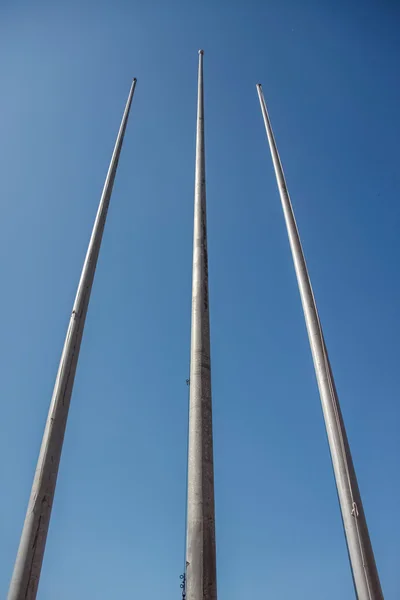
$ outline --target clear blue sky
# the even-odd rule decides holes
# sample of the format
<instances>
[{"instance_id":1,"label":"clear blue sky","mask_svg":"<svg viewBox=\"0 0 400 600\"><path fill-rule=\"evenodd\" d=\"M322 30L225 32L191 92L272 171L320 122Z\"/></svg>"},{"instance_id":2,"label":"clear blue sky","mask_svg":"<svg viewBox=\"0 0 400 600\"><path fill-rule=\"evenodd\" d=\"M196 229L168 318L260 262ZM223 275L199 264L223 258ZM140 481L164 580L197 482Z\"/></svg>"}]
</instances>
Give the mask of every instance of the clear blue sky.
<instances>
[{"instance_id":1,"label":"clear blue sky","mask_svg":"<svg viewBox=\"0 0 400 600\"><path fill-rule=\"evenodd\" d=\"M183 565L187 398L189 348L197 49L205 48L206 135L219 598L229 600L257 597L278 600L352 600L354 595L317 388L286 234L255 87L262 81L299 225L340 396L385 595L390 600L400 596L399 366L399 174L398 155L400 90L398 72L400 7L395 1L293 0L249 1L134 1L3 2L0 9L0 58L2 89L0 96L1 234L0 454L0 598L6 597L64 336L100 194L132 77L138 81L96 275L75 385L39 593L40 600L180 599L179 578Z\"/></svg>"}]
</instances>

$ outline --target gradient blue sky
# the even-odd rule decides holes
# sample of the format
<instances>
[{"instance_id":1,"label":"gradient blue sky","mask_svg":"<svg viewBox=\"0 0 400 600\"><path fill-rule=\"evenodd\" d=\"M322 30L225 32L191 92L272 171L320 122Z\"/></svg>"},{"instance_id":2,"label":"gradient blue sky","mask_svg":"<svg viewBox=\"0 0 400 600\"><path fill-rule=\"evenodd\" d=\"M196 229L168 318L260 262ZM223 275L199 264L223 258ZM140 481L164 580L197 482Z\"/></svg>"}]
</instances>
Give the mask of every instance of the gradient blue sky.
<instances>
[{"instance_id":1,"label":"gradient blue sky","mask_svg":"<svg viewBox=\"0 0 400 600\"><path fill-rule=\"evenodd\" d=\"M113 598L180 599L179 576L183 568L187 398L189 348L197 49L205 48L206 134L219 598L223 599L272 598L276 600L352 600L354 595L317 388L289 249L255 86L262 81L299 225L345 417L385 596L391 600L400 596L400 523L398 342L400 335L398 156L400 86L398 75L400 6L394 1L295 0L247 1L134 1L4 2L0 3L0 161L2 174L0 251L2 281L0 461L0 598L6 596L66 328L100 194L132 77L138 80L96 276L75 385L39 593L40 600L109 600Z\"/></svg>"}]
</instances>

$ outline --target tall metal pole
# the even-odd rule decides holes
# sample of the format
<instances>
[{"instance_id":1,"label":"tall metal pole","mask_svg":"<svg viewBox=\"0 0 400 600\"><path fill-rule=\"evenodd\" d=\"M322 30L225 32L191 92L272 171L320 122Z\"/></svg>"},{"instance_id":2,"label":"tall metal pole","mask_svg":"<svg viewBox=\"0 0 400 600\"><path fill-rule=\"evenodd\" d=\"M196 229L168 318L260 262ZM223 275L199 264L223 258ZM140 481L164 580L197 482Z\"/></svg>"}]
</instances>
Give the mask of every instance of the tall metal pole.
<instances>
[{"instance_id":1,"label":"tall metal pole","mask_svg":"<svg viewBox=\"0 0 400 600\"><path fill-rule=\"evenodd\" d=\"M186 575L186 600L217 600L216 573L215 519L212 418L210 348L208 270L205 168L204 123L203 66L203 51L199 50L199 57L195 187L194 218L193 265L191 342L189 419L188 468Z\"/></svg>"},{"instance_id":2,"label":"tall metal pole","mask_svg":"<svg viewBox=\"0 0 400 600\"><path fill-rule=\"evenodd\" d=\"M383 596L360 494L340 406L312 288L290 198L286 184L282 166L276 145L261 85L257 83L257 89L274 167L296 273L315 370L327 433L344 528L356 595L359 600L383 600Z\"/></svg>"},{"instance_id":3,"label":"tall metal pole","mask_svg":"<svg viewBox=\"0 0 400 600\"><path fill-rule=\"evenodd\" d=\"M106 179L80 279L61 358L47 420L18 552L8 595L8 600L35 600L37 593L48 531L69 408L85 321L105 223L128 118L136 83L134 78L130 91Z\"/></svg>"}]
</instances>

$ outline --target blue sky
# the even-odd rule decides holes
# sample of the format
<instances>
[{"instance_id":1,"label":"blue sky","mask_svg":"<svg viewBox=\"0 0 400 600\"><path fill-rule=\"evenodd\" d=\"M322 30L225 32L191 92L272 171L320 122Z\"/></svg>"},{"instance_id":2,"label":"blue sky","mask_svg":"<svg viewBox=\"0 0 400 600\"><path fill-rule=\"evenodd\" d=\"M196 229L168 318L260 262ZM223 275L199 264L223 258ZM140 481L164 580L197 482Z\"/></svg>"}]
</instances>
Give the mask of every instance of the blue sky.
<instances>
[{"instance_id":1,"label":"blue sky","mask_svg":"<svg viewBox=\"0 0 400 600\"><path fill-rule=\"evenodd\" d=\"M180 599L179 578L183 565L187 400L189 348L197 49L205 48L206 144L219 598L241 600L250 596L284 600L352 600L354 595L321 410L297 287L255 86L262 83L290 190L337 383L385 596L399 597L400 518L398 360L400 286L398 276L400 210L398 152L400 86L397 75L399 50L398 23L400 8L392 1L203 1L6 2L0 4L0 60L2 83L0 98L0 162L2 169L0 252L3 292L0 296L2 320L1 368L0 469L3 485L0 501L0 598L6 596L70 310L118 127L132 77L138 80L92 294L75 385L39 593L40 600L139 598Z\"/></svg>"}]
</instances>

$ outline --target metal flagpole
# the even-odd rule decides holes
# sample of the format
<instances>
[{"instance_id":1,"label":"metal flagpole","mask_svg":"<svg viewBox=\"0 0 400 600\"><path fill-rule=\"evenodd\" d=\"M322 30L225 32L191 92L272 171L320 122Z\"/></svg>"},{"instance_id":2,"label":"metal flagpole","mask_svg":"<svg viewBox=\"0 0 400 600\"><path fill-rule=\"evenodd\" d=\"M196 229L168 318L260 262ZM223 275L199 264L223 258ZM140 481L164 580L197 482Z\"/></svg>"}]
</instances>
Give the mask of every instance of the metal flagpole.
<instances>
[{"instance_id":1,"label":"metal flagpole","mask_svg":"<svg viewBox=\"0 0 400 600\"><path fill-rule=\"evenodd\" d=\"M259 83L257 89L274 167L296 273L320 395L338 494L354 585L358 600L383 600L383 596L360 494L342 415L317 309L294 215L280 159L276 145L261 86Z\"/></svg>"},{"instance_id":2,"label":"metal flagpole","mask_svg":"<svg viewBox=\"0 0 400 600\"><path fill-rule=\"evenodd\" d=\"M199 50L196 156L194 221L193 262L191 344L189 422L187 521L186 579L186 600L217 600L216 575L215 519L212 417L210 355L208 272L205 169L203 73L203 51Z\"/></svg>"},{"instance_id":3,"label":"metal flagpole","mask_svg":"<svg viewBox=\"0 0 400 600\"><path fill-rule=\"evenodd\" d=\"M95 271L111 195L136 83L134 78L130 91L106 179L80 279L61 358L47 420L19 547L8 596L8 600L35 600L39 582L49 525L68 413L83 332Z\"/></svg>"}]
</instances>

